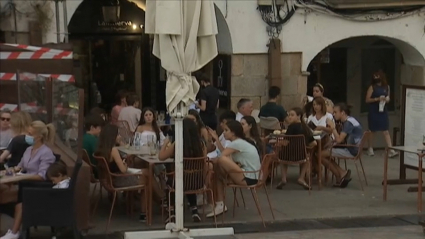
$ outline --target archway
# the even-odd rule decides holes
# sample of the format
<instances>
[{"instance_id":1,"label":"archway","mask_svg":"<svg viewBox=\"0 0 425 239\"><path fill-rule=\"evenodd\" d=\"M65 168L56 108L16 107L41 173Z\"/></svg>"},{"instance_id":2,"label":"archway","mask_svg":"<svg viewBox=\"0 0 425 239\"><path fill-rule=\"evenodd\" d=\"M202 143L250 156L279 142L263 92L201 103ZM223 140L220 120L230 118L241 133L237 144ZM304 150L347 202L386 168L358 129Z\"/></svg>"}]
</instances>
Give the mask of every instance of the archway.
<instances>
[{"instance_id":1,"label":"archway","mask_svg":"<svg viewBox=\"0 0 425 239\"><path fill-rule=\"evenodd\" d=\"M335 102L346 102L354 106L352 114L358 118L367 130L367 114L368 108L365 102L365 97L367 89L370 83L373 72L378 70L382 70L386 73L391 91L391 100L388 106L390 112L390 129L396 127L400 126L401 84L425 85L424 73L425 65L425 59L423 54L414 47L408 43L397 39L379 36L363 36L345 39L331 44L325 48L318 51L311 59L307 69L310 73L308 80L308 87L307 92L311 95L313 85L318 82L324 86L325 90L325 95ZM422 73L416 74L411 74L411 71L419 68ZM383 142L380 142L379 146L384 146ZM307 56L312 55L311 52Z\"/></svg>"}]
</instances>

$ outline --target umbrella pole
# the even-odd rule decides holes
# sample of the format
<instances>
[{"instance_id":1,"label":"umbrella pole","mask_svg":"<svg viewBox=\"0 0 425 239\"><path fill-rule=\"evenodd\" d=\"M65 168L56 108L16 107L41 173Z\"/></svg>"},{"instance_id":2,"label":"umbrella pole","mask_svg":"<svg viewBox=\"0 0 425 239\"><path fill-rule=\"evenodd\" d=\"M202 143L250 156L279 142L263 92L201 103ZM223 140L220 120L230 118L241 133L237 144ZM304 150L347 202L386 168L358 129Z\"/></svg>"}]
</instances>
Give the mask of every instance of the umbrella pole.
<instances>
[{"instance_id":1,"label":"umbrella pole","mask_svg":"<svg viewBox=\"0 0 425 239\"><path fill-rule=\"evenodd\" d=\"M184 230L183 226L184 222L184 217L183 182L183 117L188 112L181 112L182 109L186 109L182 105L182 101L177 107L175 117L175 210L176 224L175 231L180 231Z\"/></svg>"}]
</instances>

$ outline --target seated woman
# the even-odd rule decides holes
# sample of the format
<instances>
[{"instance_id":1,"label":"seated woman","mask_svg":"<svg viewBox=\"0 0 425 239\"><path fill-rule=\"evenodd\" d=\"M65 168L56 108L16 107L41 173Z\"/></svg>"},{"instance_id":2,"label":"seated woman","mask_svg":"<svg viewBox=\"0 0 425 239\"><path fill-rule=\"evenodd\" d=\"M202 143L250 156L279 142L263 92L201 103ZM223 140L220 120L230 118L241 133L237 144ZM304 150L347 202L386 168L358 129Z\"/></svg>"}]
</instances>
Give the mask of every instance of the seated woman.
<instances>
[{"instance_id":1,"label":"seated woman","mask_svg":"<svg viewBox=\"0 0 425 239\"><path fill-rule=\"evenodd\" d=\"M153 109L147 107L142 110L142 116L140 119L139 124L136 130L135 135L135 141L137 136L138 139L141 146L142 145L146 145L150 142L149 141L153 142L158 143L159 146L162 146L164 142L165 138L164 134L163 134L158 126L157 121L157 119Z\"/></svg>"},{"instance_id":2,"label":"seated woman","mask_svg":"<svg viewBox=\"0 0 425 239\"><path fill-rule=\"evenodd\" d=\"M228 173L228 179L231 180L231 183L243 186L247 186L257 184L259 177L259 173L243 173L246 171L257 171L261 169L260 157L254 142L246 138L241 123L236 121L227 121L225 125L223 125L224 137L232 142L222 151L221 157L216 161L220 172L215 172L222 175L217 177L217 188L216 205L213 212L206 215L206 217L213 217L215 211L215 215L219 215L228 210L224 207L223 198L224 200L223 190L226 183L224 179ZM210 130L213 139L217 141L219 140L217 134Z\"/></svg>"},{"instance_id":3,"label":"seated woman","mask_svg":"<svg viewBox=\"0 0 425 239\"><path fill-rule=\"evenodd\" d=\"M202 120L197 110L192 109L188 111L187 119L188 118L192 120L196 123L198 127L199 133L207 148L208 156L210 158L215 158L217 157L216 148L212 141L207 129L202 121Z\"/></svg>"},{"instance_id":4,"label":"seated woman","mask_svg":"<svg viewBox=\"0 0 425 239\"><path fill-rule=\"evenodd\" d=\"M22 204L23 188L28 187L37 187L37 184L30 181L39 181L46 180L46 173L51 164L55 162L56 158L50 148L45 143L53 143L55 132L55 127L51 124L46 125L40 121L33 121L28 129L28 133L25 137L26 142L30 145L25 152L20 163L16 167L10 168L15 172L19 172L31 175L33 177L26 179L30 182L22 182L19 184L18 197L17 203L15 209L15 214L13 227L2 237L0 239L18 239L22 218Z\"/></svg>"},{"instance_id":5,"label":"seated woman","mask_svg":"<svg viewBox=\"0 0 425 239\"><path fill-rule=\"evenodd\" d=\"M297 107L296 108L292 108L289 112L288 118L289 124L288 128L285 135L304 135L306 144L306 146L313 147L317 144L313 137L312 131L306 124L302 118L303 116L303 110ZM310 185L305 181L307 175L308 163L310 162L305 162L307 163L302 164L300 174L297 182L306 189L310 189ZM287 173L288 165L283 165L281 173L282 173L282 180L276 188L281 190L285 184L286 186L286 177ZM295 161L305 160L303 157L299 159L292 159ZM289 147L287 143L285 146Z\"/></svg>"},{"instance_id":6,"label":"seated woman","mask_svg":"<svg viewBox=\"0 0 425 239\"><path fill-rule=\"evenodd\" d=\"M26 112L21 111L12 113L10 121L11 128L14 135L8 146L4 152L0 156L0 163L7 161L8 167L12 167L17 166L20 162L23 155L26 149L30 146L25 139L28 132L29 127L32 122L31 116Z\"/></svg>"},{"instance_id":7,"label":"seated woman","mask_svg":"<svg viewBox=\"0 0 425 239\"><path fill-rule=\"evenodd\" d=\"M96 156L100 156L105 158L108 164L109 169L111 173L118 174L128 174L128 167L125 161L121 157L119 152L116 146L122 140L118 134L118 127L115 125L109 124L103 127L99 137L98 147L95 153ZM113 186L118 188L123 187L127 187L145 184L145 177L140 177L137 175L126 177L113 177ZM143 222L146 221L146 201L142 195L142 203L141 212L139 220ZM164 196L158 185L155 180L151 180L153 181L153 188L154 196L158 197L162 199ZM142 174L148 175L150 173L145 169L140 169Z\"/></svg>"},{"instance_id":8,"label":"seated woman","mask_svg":"<svg viewBox=\"0 0 425 239\"><path fill-rule=\"evenodd\" d=\"M258 131L258 127L254 117L250 116L243 116L240 122L243 128L244 133L246 138L250 140L255 143L256 147L258 150L259 155L262 155L263 151L264 144L260 137L260 135Z\"/></svg>"},{"instance_id":9,"label":"seated woman","mask_svg":"<svg viewBox=\"0 0 425 239\"><path fill-rule=\"evenodd\" d=\"M199 133L198 127L194 121L190 119L186 118L183 121L183 158L191 158L206 157L207 151L205 144L202 139ZM175 154L175 147L174 143L171 143L166 139L160 151L158 156L159 160L165 160L169 158L173 158ZM187 197L191 210L192 214L192 218L194 222L200 222L201 219L198 213L196 194L188 194ZM174 204L174 198L169 198L170 202ZM192 190L189 188L185 188L185 190ZM173 184L170 181L166 184ZM174 218L170 218L167 220L171 220ZM203 184L198 186L203 187ZM204 162L208 165L207 162Z\"/></svg>"},{"instance_id":10,"label":"seated woman","mask_svg":"<svg viewBox=\"0 0 425 239\"><path fill-rule=\"evenodd\" d=\"M332 114L333 112L333 107L334 105L332 101L328 98L324 97L324 87L320 83L316 83L313 87L313 96L314 98L319 97L323 97L325 101L326 109L327 112ZM305 111L307 118L313 112L309 111L312 109L312 102L309 102L309 98L307 95L303 100L303 105L306 107L304 108L308 111Z\"/></svg>"},{"instance_id":11,"label":"seated woman","mask_svg":"<svg viewBox=\"0 0 425 239\"><path fill-rule=\"evenodd\" d=\"M313 105L312 114L308 117L307 122L307 124L314 130L318 130L326 132L327 133L331 135L332 131L328 124L328 121L334 121L333 115L330 113L326 112L326 106L325 99L322 97L315 97L313 101Z\"/></svg>"}]
</instances>

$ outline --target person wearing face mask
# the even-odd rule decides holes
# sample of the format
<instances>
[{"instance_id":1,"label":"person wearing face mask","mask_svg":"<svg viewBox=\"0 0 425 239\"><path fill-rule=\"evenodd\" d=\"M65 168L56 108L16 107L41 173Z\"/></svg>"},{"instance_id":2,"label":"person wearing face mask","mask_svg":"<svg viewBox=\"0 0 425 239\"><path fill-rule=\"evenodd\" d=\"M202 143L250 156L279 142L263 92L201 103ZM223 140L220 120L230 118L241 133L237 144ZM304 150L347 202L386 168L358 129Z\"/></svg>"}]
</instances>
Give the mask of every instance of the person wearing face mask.
<instances>
[{"instance_id":1,"label":"person wearing face mask","mask_svg":"<svg viewBox=\"0 0 425 239\"><path fill-rule=\"evenodd\" d=\"M12 138L12 131L10 128L10 123L11 115L10 111L6 110L2 111L0 111L0 150L5 149L9 143Z\"/></svg>"},{"instance_id":2,"label":"person wearing face mask","mask_svg":"<svg viewBox=\"0 0 425 239\"><path fill-rule=\"evenodd\" d=\"M391 137L389 133L389 119L387 105L390 100L390 89L387 83L386 77L385 73L380 70L372 75L372 81L367 91L365 100L369 106L368 119L368 123L369 129L372 133L369 139L369 144L368 155L373 157L374 153L372 144L373 142L373 136L375 132L382 132L384 136L387 146L390 147L392 146ZM392 149L389 153L389 157L393 157L399 154Z\"/></svg>"},{"instance_id":3,"label":"person wearing face mask","mask_svg":"<svg viewBox=\"0 0 425 239\"><path fill-rule=\"evenodd\" d=\"M13 167L18 165L26 149L30 146L25 140L25 136L32 121L31 116L26 112L21 111L12 113L10 120L10 125L14 136L10 142L7 147L0 156L0 164L6 162L8 167Z\"/></svg>"}]
</instances>

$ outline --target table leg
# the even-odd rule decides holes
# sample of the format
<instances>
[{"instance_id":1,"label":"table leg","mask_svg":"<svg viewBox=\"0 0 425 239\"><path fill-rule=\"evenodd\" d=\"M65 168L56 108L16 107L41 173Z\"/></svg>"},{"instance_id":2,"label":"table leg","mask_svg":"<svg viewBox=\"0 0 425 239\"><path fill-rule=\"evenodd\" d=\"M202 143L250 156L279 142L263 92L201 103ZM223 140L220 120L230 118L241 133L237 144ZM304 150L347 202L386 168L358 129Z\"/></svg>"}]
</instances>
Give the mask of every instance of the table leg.
<instances>
[{"instance_id":1,"label":"table leg","mask_svg":"<svg viewBox=\"0 0 425 239\"><path fill-rule=\"evenodd\" d=\"M387 199L387 178L388 162L388 154L389 150L387 147L385 151L384 162L384 173L383 190L383 201L386 201Z\"/></svg>"},{"instance_id":2,"label":"table leg","mask_svg":"<svg viewBox=\"0 0 425 239\"><path fill-rule=\"evenodd\" d=\"M152 182L154 175L153 168L154 164L150 163L149 164L149 172L147 190L147 204L148 208L147 212L148 216L147 215L148 220L147 221L149 226L151 226L152 222L152 199L153 195L152 194Z\"/></svg>"},{"instance_id":3,"label":"table leg","mask_svg":"<svg viewBox=\"0 0 425 239\"><path fill-rule=\"evenodd\" d=\"M322 186L322 151L321 140L317 140L318 146L318 178L319 190L321 190Z\"/></svg>"},{"instance_id":4,"label":"table leg","mask_svg":"<svg viewBox=\"0 0 425 239\"><path fill-rule=\"evenodd\" d=\"M418 190L418 212L421 212L422 210L422 159L419 155L418 158L419 158L418 175L418 185L419 183Z\"/></svg>"}]
</instances>

